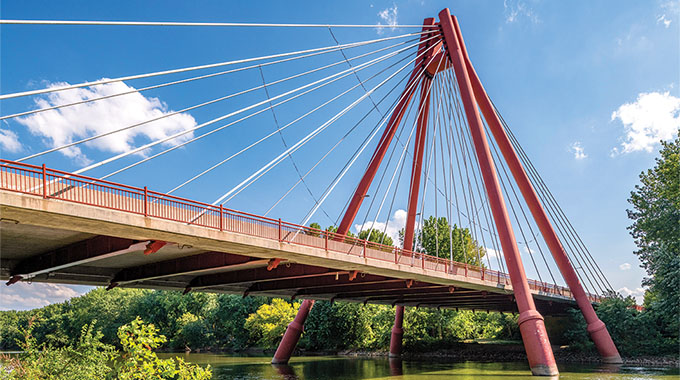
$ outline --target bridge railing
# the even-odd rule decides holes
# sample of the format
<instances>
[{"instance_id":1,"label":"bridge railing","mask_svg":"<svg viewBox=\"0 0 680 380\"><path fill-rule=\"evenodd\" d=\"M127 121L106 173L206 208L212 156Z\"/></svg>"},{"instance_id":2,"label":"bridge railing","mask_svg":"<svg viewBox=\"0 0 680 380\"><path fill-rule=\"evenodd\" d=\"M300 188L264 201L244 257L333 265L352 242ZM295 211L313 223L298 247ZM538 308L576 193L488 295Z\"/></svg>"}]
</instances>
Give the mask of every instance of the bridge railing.
<instances>
[{"instance_id":1,"label":"bridge railing","mask_svg":"<svg viewBox=\"0 0 680 380\"><path fill-rule=\"evenodd\" d=\"M184 223L278 241L278 242L324 249L330 252L342 253L361 258L369 258L465 277L494 282L500 285L511 284L508 274L479 266L463 263L365 240L349 236L248 213L158 192L143 188L134 187L48 168L6 160L0 160L0 189L38 196L48 199L55 199ZM573 298L568 288L535 280L528 280L531 289L544 294L553 294ZM600 296L589 294L591 301L600 302Z\"/></svg>"}]
</instances>

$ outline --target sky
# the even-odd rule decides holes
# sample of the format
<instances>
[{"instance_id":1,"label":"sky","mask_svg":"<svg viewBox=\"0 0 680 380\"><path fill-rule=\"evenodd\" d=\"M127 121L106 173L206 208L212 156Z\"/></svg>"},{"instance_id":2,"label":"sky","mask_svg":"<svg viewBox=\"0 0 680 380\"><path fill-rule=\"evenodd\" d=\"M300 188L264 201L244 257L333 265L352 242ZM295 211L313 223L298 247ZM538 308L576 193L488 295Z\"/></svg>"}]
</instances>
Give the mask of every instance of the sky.
<instances>
[{"instance_id":1,"label":"sky","mask_svg":"<svg viewBox=\"0 0 680 380\"><path fill-rule=\"evenodd\" d=\"M641 301L644 271L634 253L635 245L628 232L627 201L641 171L653 166L661 141L675 138L680 124L680 1L572 1L507 0L503 1L395 1L287 2L147 1L86 2L3 1L0 8L1 19L289 23L417 25L446 7L458 18L470 57L486 89L614 288ZM99 177L193 138L212 128L191 131L202 123L259 102L349 68L337 52L139 93L139 88L247 65L241 64L194 72L120 82L0 102L0 115L125 92L130 94L103 101L1 121L0 128L0 153L3 159L18 159L43 150L156 117L158 121L27 161L72 171L183 131L181 136L84 174ZM336 45L399 36L419 30L415 28L231 28L2 25L0 29L0 94L11 93ZM276 109L274 116L268 111L110 178L114 181L166 192L203 170L341 92L352 88L344 99L330 105L177 191L177 195L211 203L314 129L365 94L350 71L346 77ZM366 99L321 134L226 204L230 207L264 215L286 190L341 138L344 142L316 169L266 215L298 223L303 221L354 151L382 120L373 112L354 134L344 135L371 108ZM23 283L0 289L0 310L36 308L84 293L89 287L53 284ZM395 76L371 95L385 114L402 87L397 82L411 67L407 52L357 72L369 90L395 72ZM326 227L338 217L362 173L377 138L371 142L310 219ZM375 225L394 237L405 222L406 194L402 188L393 207L376 216ZM344 64L267 87L268 95L261 89L211 105L167 116L192 105L262 85L263 76L267 83L338 62ZM412 36L374 45L382 48L402 41L405 49ZM371 52L370 47L347 49L348 57ZM388 50L354 61L356 65L387 54ZM353 230L361 229L361 212Z\"/></svg>"}]
</instances>

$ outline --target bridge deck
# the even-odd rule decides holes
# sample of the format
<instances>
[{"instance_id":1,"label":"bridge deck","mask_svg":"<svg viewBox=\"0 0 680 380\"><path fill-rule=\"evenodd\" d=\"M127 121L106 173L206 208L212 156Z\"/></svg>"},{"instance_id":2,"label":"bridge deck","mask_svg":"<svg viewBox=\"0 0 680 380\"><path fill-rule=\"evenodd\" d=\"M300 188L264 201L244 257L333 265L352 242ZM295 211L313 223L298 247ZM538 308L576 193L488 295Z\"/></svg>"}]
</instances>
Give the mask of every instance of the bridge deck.
<instances>
[{"instance_id":1,"label":"bridge deck","mask_svg":"<svg viewBox=\"0 0 680 380\"><path fill-rule=\"evenodd\" d=\"M0 228L0 277L5 279L15 274L36 281L96 285L116 284L120 286L165 289L181 289L291 297L297 297L433 307L507 311L516 310L509 278L504 273L317 230L306 227L155 192L40 167L1 160L0 171L0 202L2 217ZM575 304L567 288L531 280L529 284L538 308L543 314L558 314ZM142 252L153 242L159 251L147 255Z\"/></svg>"}]
</instances>

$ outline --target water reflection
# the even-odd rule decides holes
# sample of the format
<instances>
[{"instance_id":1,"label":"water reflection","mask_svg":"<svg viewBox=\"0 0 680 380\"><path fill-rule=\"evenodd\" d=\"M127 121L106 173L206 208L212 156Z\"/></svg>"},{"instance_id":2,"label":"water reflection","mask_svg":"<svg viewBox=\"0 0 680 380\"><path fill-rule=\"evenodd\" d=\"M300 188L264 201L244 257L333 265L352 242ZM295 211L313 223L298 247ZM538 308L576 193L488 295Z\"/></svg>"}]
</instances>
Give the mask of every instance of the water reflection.
<instances>
[{"instance_id":1,"label":"water reflection","mask_svg":"<svg viewBox=\"0 0 680 380\"><path fill-rule=\"evenodd\" d=\"M388 358L389 362L390 374L392 376L399 376L403 375L403 364L402 359L398 358Z\"/></svg>"},{"instance_id":2,"label":"water reflection","mask_svg":"<svg viewBox=\"0 0 680 380\"><path fill-rule=\"evenodd\" d=\"M288 365L270 365L271 357L243 357L220 354L181 354L177 354L187 361L202 365L210 364L213 368L213 380L350 380L366 379L415 380L478 379L492 380L503 379L538 379L531 376L526 362L504 362L500 363L486 362L416 361L381 358L313 357L294 357ZM656 380L679 379L680 371L676 368L650 367L619 365L558 364L561 380L574 380L578 379L601 380L629 379L642 380ZM164 358L173 354L162 354Z\"/></svg>"}]
</instances>

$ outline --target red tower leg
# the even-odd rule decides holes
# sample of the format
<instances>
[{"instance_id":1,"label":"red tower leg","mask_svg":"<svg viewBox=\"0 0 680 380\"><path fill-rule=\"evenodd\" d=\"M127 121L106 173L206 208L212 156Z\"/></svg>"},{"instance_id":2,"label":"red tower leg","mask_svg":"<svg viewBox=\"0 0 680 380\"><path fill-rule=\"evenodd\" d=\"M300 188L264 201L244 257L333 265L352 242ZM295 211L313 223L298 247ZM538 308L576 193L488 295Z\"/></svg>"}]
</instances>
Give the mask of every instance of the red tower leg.
<instances>
[{"instance_id":1,"label":"red tower leg","mask_svg":"<svg viewBox=\"0 0 680 380\"><path fill-rule=\"evenodd\" d=\"M562 275L575 298L588 326L588 331L602 358L604 363L621 364L622 360L614 343L604 324L597 316L562 246L523 167L482 84L469 59L458 23L454 16L453 24L460 43L468 74L470 78L475 97L491 131L536 222L558 266Z\"/></svg>"},{"instance_id":2,"label":"red tower leg","mask_svg":"<svg viewBox=\"0 0 680 380\"><path fill-rule=\"evenodd\" d=\"M352 224L387 151L417 87L415 82L418 78L418 74L421 70L425 62L425 56L420 54L430 46L438 41L436 40L424 41L432 35L424 33L421 37L421 42L418 49L418 54L419 58L415 61L415 66L400 100L392 113L387 125L365 172L356 189L340 224L338 227L337 233L341 235L346 235ZM435 23L435 18L426 18L423 23L423 32L430 31Z\"/></svg>"},{"instance_id":3,"label":"red tower leg","mask_svg":"<svg viewBox=\"0 0 680 380\"><path fill-rule=\"evenodd\" d=\"M421 92L417 123L417 127L409 194L408 208L404 236L403 249L407 251L413 251L414 229L417 212L418 200L422 168L423 154L425 146L427 131L427 122L429 114L431 79L426 77L421 84ZM397 305L395 312L395 320L391 335L390 350L389 357L401 357L403 332L403 321L404 307Z\"/></svg>"},{"instance_id":4,"label":"red tower leg","mask_svg":"<svg viewBox=\"0 0 680 380\"><path fill-rule=\"evenodd\" d=\"M303 331L304 323L314 303L314 300L307 300L309 299L303 301L294 319L288 326L271 362L273 364L287 364L298 342Z\"/></svg>"},{"instance_id":5,"label":"red tower leg","mask_svg":"<svg viewBox=\"0 0 680 380\"><path fill-rule=\"evenodd\" d=\"M489 202L500 239L503 252L520 314L518 322L531 370L534 375L552 376L557 375L558 371L542 317L536 309L528 284L518 248L505 205L479 112L474 96L460 44L453 25L453 21L448 9L444 9L439 14L443 34L448 53L454 69L474 145L477 158L479 162L485 187Z\"/></svg>"}]
</instances>

